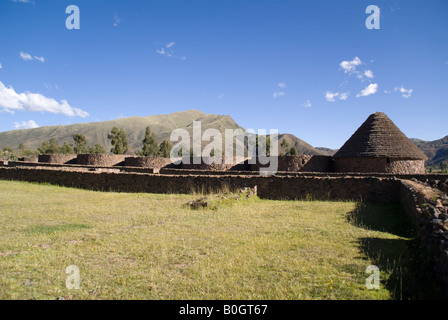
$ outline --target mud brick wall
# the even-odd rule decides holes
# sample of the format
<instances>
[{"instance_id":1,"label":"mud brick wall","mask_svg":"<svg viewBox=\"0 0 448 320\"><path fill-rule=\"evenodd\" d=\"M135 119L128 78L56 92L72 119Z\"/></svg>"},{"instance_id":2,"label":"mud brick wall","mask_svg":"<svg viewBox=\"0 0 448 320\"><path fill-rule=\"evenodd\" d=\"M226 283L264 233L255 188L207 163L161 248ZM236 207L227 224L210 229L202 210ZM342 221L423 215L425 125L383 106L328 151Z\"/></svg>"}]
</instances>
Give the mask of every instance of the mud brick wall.
<instances>
[{"instance_id":1,"label":"mud brick wall","mask_svg":"<svg viewBox=\"0 0 448 320\"><path fill-rule=\"evenodd\" d=\"M44 163L57 164L71 164L76 163L76 161L77 155L71 154L44 154L42 155L38 155L38 162Z\"/></svg>"},{"instance_id":2,"label":"mud brick wall","mask_svg":"<svg viewBox=\"0 0 448 320\"><path fill-rule=\"evenodd\" d=\"M102 166L110 166L123 165L124 163L125 158L129 156L124 155L106 154L78 154L77 157L77 164L83 165Z\"/></svg>"},{"instance_id":3,"label":"mud brick wall","mask_svg":"<svg viewBox=\"0 0 448 320\"><path fill-rule=\"evenodd\" d=\"M411 181L403 180L401 184L400 196L403 206L410 217L414 222L416 226L423 244L432 257L434 270L437 277L444 287L446 297L448 297L448 216L447 212L448 206L448 198L446 194L434 188L430 194L425 193L425 185Z\"/></svg>"}]
</instances>

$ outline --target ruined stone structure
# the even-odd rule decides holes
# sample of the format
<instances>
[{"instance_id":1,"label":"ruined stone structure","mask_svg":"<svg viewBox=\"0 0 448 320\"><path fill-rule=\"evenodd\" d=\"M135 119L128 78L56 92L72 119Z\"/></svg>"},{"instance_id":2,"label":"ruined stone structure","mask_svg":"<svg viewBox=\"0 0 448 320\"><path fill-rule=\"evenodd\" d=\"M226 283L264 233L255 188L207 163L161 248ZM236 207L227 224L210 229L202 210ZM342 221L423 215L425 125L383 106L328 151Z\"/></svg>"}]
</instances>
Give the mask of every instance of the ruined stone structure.
<instances>
[{"instance_id":1,"label":"ruined stone structure","mask_svg":"<svg viewBox=\"0 0 448 320\"><path fill-rule=\"evenodd\" d=\"M201 170L219 171L238 170L248 170L247 162L245 164L246 158L238 157L219 157L215 156L206 158L202 157L195 157L183 158L180 169Z\"/></svg>"},{"instance_id":2,"label":"ruined stone structure","mask_svg":"<svg viewBox=\"0 0 448 320\"><path fill-rule=\"evenodd\" d=\"M334 156L336 172L381 173L413 174L424 173L426 156L412 141L408 139L384 113L377 112L369 116L368 118Z\"/></svg>"},{"instance_id":3,"label":"ruined stone structure","mask_svg":"<svg viewBox=\"0 0 448 320\"><path fill-rule=\"evenodd\" d=\"M114 166L119 164L123 164L124 161L127 156L126 155L104 154L78 154L77 157L77 164L83 165L102 166Z\"/></svg>"},{"instance_id":4,"label":"ruined stone structure","mask_svg":"<svg viewBox=\"0 0 448 320\"><path fill-rule=\"evenodd\" d=\"M76 163L77 156L72 154L45 154L43 155L39 155L38 158L38 162L54 164L71 164Z\"/></svg>"},{"instance_id":5,"label":"ruined stone structure","mask_svg":"<svg viewBox=\"0 0 448 320\"><path fill-rule=\"evenodd\" d=\"M298 156L278 156L277 159L278 167L277 171L282 172L332 172L332 156L310 155L300 155ZM250 170L253 171L258 171L262 168L268 168L269 166L268 158L264 157L262 158L260 157L256 159L255 164L249 164Z\"/></svg>"},{"instance_id":6,"label":"ruined stone structure","mask_svg":"<svg viewBox=\"0 0 448 320\"><path fill-rule=\"evenodd\" d=\"M158 169L167 167L175 167L177 166L173 165L171 159L167 158L155 157L149 156L147 157L126 157L124 162L124 166L135 167L150 168L154 168Z\"/></svg>"}]
</instances>

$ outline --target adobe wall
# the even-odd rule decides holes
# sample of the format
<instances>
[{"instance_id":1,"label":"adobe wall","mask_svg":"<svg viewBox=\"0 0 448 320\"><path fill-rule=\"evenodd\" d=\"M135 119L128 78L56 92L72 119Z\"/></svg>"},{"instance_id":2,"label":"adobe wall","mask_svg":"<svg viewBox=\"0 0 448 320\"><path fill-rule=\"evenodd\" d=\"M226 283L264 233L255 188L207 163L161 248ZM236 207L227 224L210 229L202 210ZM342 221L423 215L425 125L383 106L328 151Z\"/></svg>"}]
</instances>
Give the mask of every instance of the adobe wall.
<instances>
[{"instance_id":1,"label":"adobe wall","mask_svg":"<svg viewBox=\"0 0 448 320\"><path fill-rule=\"evenodd\" d=\"M174 167L176 166L172 164L171 158L153 157L147 156L149 157L126 157L124 162L124 166L133 167L154 168L161 169L159 168L170 167Z\"/></svg>"},{"instance_id":2,"label":"adobe wall","mask_svg":"<svg viewBox=\"0 0 448 320\"><path fill-rule=\"evenodd\" d=\"M42 155L38 155L38 162L54 164L65 164L76 163L76 160L77 156L73 154L44 154Z\"/></svg>"},{"instance_id":3,"label":"adobe wall","mask_svg":"<svg viewBox=\"0 0 448 320\"><path fill-rule=\"evenodd\" d=\"M407 180L403 180L401 184L400 195L400 199L407 213L413 221L419 233L423 245L432 257L434 270L437 277L444 287L446 296L448 297L448 216L447 212L448 208L448 197L436 189L427 188L425 185Z\"/></svg>"},{"instance_id":4,"label":"adobe wall","mask_svg":"<svg viewBox=\"0 0 448 320\"><path fill-rule=\"evenodd\" d=\"M398 160L390 159L390 163L388 163L387 158L366 158L339 158L335 159L335 172L345 172L349 173L353 172L360 173L386 173L409 174L425 174L425 169L424 160Z\"/></svg>"},{"instance_id":5,"label":"adobe wall","mask_svg":"<svg viewBox=\"0 0 448 320\"><path fill-rule=\"evenodd\" d=\"M77 157L77 164L81 165L102 166L110 166L123 165L124 163L125 158L129 156L124 155L108 154L78 154Z\"/></svg>"}]
</instances>

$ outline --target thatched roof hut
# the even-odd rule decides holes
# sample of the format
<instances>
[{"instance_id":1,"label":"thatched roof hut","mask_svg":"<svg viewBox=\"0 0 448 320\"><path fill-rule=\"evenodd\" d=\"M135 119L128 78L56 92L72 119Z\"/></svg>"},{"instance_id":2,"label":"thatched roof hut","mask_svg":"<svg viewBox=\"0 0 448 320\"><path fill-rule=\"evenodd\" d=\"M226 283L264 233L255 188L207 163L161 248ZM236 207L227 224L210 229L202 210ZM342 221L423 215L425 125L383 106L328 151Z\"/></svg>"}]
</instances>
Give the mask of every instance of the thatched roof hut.
<instances>
[{"instance_id":1,"label":"thatched roof hut","mask_svg":"<svg viewBox=\"0 0 448 320\"><path fill-rule=\"evenodd\" d=\"M368 118L339 150L334 156L337 171L366 172L418 173L424 172L424 161L428 159L425 154L409 139L405 136L386 114L380 112L376 112L368 117Z\"/></svg>"}]
</instances>

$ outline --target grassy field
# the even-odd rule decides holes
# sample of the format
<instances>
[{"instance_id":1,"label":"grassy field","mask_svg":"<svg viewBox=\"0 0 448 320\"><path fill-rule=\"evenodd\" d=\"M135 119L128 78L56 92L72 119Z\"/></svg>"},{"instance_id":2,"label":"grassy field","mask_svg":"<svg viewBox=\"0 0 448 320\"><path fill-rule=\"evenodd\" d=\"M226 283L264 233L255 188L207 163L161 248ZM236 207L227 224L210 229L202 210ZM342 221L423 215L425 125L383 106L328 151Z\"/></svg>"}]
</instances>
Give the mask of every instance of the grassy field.
<instances>
[{"instance_id":1,"label":"grassy field","mask_svg":"<svg viewBox=\"0 0 448 320\"><path fill-rule=\"evenodd\" d=\"M106 193L21 182L0 181L0 299L402 299L440 298L440 291L434 284L425 257L418 245L414 232L398 204L359 204L352 202L281 201L260 200L256 197L223 200L217 196L211 197L218 209L192 209L185 204L201 195L179 195ZM380 290L367 290L364 281L370 275L364 272L369 265L377 265L380 269ZM76 265L80 272L80 289L66 289L66 267Z\"/></svg>"}]
</instances>

